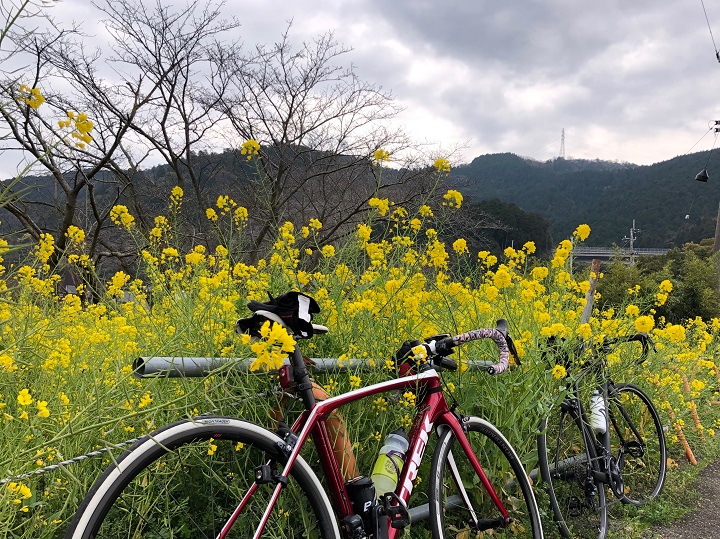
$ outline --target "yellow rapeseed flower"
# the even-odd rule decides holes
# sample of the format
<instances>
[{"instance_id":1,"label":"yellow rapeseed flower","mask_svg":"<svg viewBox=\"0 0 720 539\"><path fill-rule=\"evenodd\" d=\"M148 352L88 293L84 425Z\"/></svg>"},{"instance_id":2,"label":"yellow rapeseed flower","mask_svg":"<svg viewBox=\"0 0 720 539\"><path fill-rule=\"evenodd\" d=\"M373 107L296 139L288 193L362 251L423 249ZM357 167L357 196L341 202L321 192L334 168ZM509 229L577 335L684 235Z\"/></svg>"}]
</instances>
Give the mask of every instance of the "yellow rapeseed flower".
<instances>
[{"instance_id":1,"label":"yellow rapeseed flower","mask_svg":"<svg viewBox=\"0 0 720 539\"><path fill-rule=\"evenodd\" d=\"M54 252L55 248L54 243L54 239L52 235L48 233L42 233L35 251L38 259L43 264L47 263L49 259Z\"/></svg>"},{"instance_id":2,"label":"yellow rapeseed flower","mask_svg":"<svg viewBox=\"0 0 720 539\"><path fill-rule=\"evenodd\" d=\"M499 289L508 288L512 283L512 278L507 266L503 265L498 268L493 277L493 284Z\"/></svg>"},{"instance_id":3,"label":"yellow rapeseed flower","mask_svg":"<svg viewBox=\"0 0 720 539\"><path fill-rule=\"evenodd\" d=\"M31 404L34 400L30 394L30 390L26 388L21 390L18 394L17 398L17 402L22 406L27 406Z\"/></svg>"},{"instance_id":4,"label":"yellow rapeseed flower","mask_svg":"<svg viewBox=\"0 0 720 539\"><path fill-rule=\"evenodd\" d=\"M449 173L451 169L450 163L447 159L443 158L439 158L434 161L433 165L437 172L442 173Z\"/></svg>"},{"instance_id":5,"label":"yellow rapeseed flower","mask_svg":"<svg viewBox=\"0 0 720 539\"><path fill-rule=\"evenodd\" d=\"M134 218L129 212L127 207L123 205L116 205L111 209L110 214L110 218L116 225L121 226L128 229L132 226L134 222Z\"/></svg>"},{"instance_id":6,"label":"yellow rapeseed flower","mask_svg":"<svg viewBox=\"0 0 720 539\"><path fill-rule=\"evenodd\" d=\"M421 205L419 209L418 210L419 215L422 217L432 217L433 215L432 209L427 205Z\"/></svg>"},{"instance_id":7,"label":"yellow rapeseed flower","mask_svg":"<svg viewBox=\"0 0 720 539\"><path fill-rule=\"evenodd\" d=\"M204 254L194 251L185 255L185 259L186 263L192 266L197 265L203 262L205 258Z\"/></svg>"},{"instance_id":8,"label":"yellow rapeseed flower","mask_svg":"<svg viewBox=\"0 0 720 539\"><path fill-rule=\"evenodd\" d=\"M72 224L67 230L65 234L71 244L77 245L82 243L85 239L85 232L80 228Z\"/></svg>"},{"instance_id":9,"label":"yellow rapeseed flower","mask_svg":"<svg viewBox=\"0 0 720 539\"><path fill-rule=\"evenodd\" d=\"M637 331L641 333L645 333L650 331L654 326L655 322L653 316L641 316L636 319L634 324Z\"/></svg>"},{"instance_id":10,"label":"yellow rapeseed flower","mask_svg":"<svg viewBox=\"0 0 720 539\"><path fill-rule=\"evenodd\" d=\"M248 221L249 215L248 210L242 206L238 206L233 213L233 219L236 225L240 226Z\"/></svg>"},{"instance_id":11,"label":"yellow rapeseed flower","mask_svg":"<svg viewBox=\"0 0 720 539\"><path fill-rule=\"evenodd\" d=\"M373 208L377 210L380 216L384 216L388 213L390 203L389 203L388 199L381 199L374 197L368 201L368 205Z\"/></svg>"},{"instance_id":12,"label":"yellow rapeseed flower","mask_svg":"<svg viewBox=\"0 0 720 539\"><path fill-rule=\"evenodd\" d=\"M38 411L37 415L42 418L46 418L50 416L50 412L47 406L47 401L38 401L36 404Z\"/></svg>"},{"instance_id":13,"label":"yellow rapeseed flower","mask_svg":"<svg viewBox=\"0 0 720 539\"><path fill-rule=\"evenodd\" d=\"M360 239L362 243L368 242L370 240L372 229L369 225L363 224L359 224L357 232L358 239Z\"/></svg>"},{"instance_id":14,"label":"yellow rapeseed flower","mask_svg":"<svg viewBox=\"0 0 720 539\"><path fill-rule=\"evenodd\" d=\"M442 197L448 202L443 202L443 204L451 207L460 208L462 204L463 200L463 196L459 191L450 189ZM449 171L449 164L448 169Z\"/></svg>"},{"instance_id":15,"label":"yellow rapeseed flower","mask_svg":"<svg viewBox=\"0 0 720 539\"><path fill-rule=\"evenodd\" d=\"M444 243L436 239L430 243L427 250L428 264L437 268L446 268L449 256L445 249Z\"/></svg>"},{"instance_id":16,"label":"yellow rapeseed flower","mask_svg":"<svg viewBox=\"0 0 720 539\"><path fill-rule=\"evenodd\" d=\"M465 254L469 253L467 245L467 241L463 238L459 238L453 243L452 247L454 251L458 254Z\"/></svg>"},{"instance_id":17,"label":"yellow rapeseed flower","mask_svg":"<svg viewBox=\"0 0 720 539\"><path fill-rule=\"evenodd\" d=\"M580 224L573 233L574 236L578 237L580 241L584 241L589 235L591 231L590 227L586 224Z\"/></svg>"},{"instance_id":18,"label":"yellow rapeseed flower","mask_svg":"<svg viewBox=\"0 0 720 539\"><path fill-rule=\"evenodd\" d=\"M26 84L21 84L18 89L18 96L17 100L36 110L44 103L45 99L39 89L35 87L30 89Z\"/></svg>"},{"instance_id":19,"label":"yellow rapeseed flower","mask_svg":"<svg viewBox=\"0 0 720 539\"><path fill-rule=\"evenodd\" d=\"M181 205L184 193L183 189L179 186L174 186L171 191L170 198L170 202L172 207L176 209Z\"/></svg>"},{"instance_id":20,"label":"yellow rapeseed flower","mask_svg":"<svg viewBox=\"0 0 720 539\"><path fill-rule=\"evenodd\" d=\"M8 489L14 494L19 496L23 499L28 499L32 497L32 492L30 488L22 483L10 482L8 485Z\"/></svg>"},{"instance_id":21,"label":"yellow rapeseed flower","mask_svg":"<svg viewBox=\"0 0 720 539\"><path fill-rule=\"evenodd\" d=\"M544 280L549 274L549 269L545 266L536 266L531 272L531 276L534 280L539 281Z\"/></svg>"},{"instance_id":22,"label":"yellow rapeseed flower","mask_svg":"<svg viewBox=\"0 0 720 539\"><path fill-rule=\"evenodd\" d=\"M552 370L552 374L556 379L560 379L566 376L567 374L565 367L561 365L555 365Z\"/></svg>"},{"instance_id":23,"label":"yellow rapeseed flower","mask_svg":"<svg viewBox=\"0 0 720 539\"><path fill-rule=\"evenodd\" d=\"M377 149L373 155L373 165L377 165L390 160L390 156L389 152L383 149Z\"/></svg>"},{"instance_id":24,"label":"yellow rapeseed flower","mask_svg":"<svg viewBox=\"0 0 720 539\"><path fill-rule=\"evenodd\" d=\"M247 160L251 160L253 156L258 155L261 148L260 144L254 139L250 139L242 144L241 149L241 154L247 156Z\"/></svg>"}]
</instances>

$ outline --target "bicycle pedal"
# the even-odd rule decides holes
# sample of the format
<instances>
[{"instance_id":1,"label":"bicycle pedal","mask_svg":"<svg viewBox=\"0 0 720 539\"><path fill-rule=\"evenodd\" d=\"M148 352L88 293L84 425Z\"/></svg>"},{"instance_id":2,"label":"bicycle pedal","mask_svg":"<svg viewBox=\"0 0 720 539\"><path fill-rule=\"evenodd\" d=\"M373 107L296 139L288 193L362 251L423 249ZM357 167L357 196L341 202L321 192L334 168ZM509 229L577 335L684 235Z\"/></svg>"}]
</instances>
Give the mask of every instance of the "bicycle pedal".
<instances>
[{"instance_id":1,"label":"bicycle pedal","mask_svg":"<svg viewBox=\"0 0 720 539\"><path fill-rule=\"evenodd\" d=\"M386 516L390 519L392 527L396 529L402 529L406 527L410 524L410 518L409 513L405 504L394 492L388 492L383 495L382 499L382 503Z\"/></svg>"}]
</instances>

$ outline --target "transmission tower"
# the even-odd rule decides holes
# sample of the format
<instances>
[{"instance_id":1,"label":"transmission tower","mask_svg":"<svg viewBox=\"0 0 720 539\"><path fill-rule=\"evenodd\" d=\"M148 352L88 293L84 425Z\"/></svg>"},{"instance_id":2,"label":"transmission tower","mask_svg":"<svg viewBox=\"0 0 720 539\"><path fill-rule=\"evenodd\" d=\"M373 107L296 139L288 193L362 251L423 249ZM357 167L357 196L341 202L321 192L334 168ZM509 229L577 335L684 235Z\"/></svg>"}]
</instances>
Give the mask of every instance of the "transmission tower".
<instances>
[{"instance_id":1,"label":"transmission tower","mask_svg":"<svg viewBox=\"0 0 720 539\"><path fill-rule=\"evenodd\" d=\"M560 147L559 158L565 158L565 132L563 127L561 134L561 142Z\"/></svg>"}]
</instances>

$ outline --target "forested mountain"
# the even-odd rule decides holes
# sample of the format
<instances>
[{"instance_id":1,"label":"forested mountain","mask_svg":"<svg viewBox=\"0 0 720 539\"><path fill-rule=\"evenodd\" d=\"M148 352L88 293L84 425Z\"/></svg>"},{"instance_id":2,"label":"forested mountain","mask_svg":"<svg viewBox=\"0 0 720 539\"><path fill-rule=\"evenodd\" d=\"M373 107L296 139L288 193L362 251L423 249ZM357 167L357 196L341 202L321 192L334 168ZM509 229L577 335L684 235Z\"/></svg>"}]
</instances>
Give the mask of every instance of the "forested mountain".
<instances>
[{"instance_id":1,"label":"forested mountain","mask_svg":"<svg viewBox=\"0 0 720 539\"><path fill-rule=\"evenodd\" d=\"M637 247L673 248L714 236L718 204L720 200L720 155L703 151L648 166L602 161L563 159L539 162L508 153L479 156L470 163L453 167L445 187L460 189L465 198L462 213L446 232L447 237L466 237L472 248L499 251L508 246L520 246L530 240L535 241L539 254L546 255L581 223L590 224L592 234L585 244L603 246L622 245L635 219ZM194 158L203 198L211 205L219 195L228 195L244 204L254 169L238 151L226 151L221 153L202 153ZM131 208L140 221L151 225L154 216L165 211L169 191L177 181L168 165L160 165L128 176L136 201ZM28 213L43 230L57 230L62 214L62 200L57 200L58 190L52 177L25 177L21 183L27 190L23 197ZM127 191L109 178L96 182L94 196L105 212L115 203L128 203ZM207 220L190 189L184 215L198 234ZM385 195L398 202L408 189L394 179L406 173L387 168L385 182L399 185ZM308 184L316 199L311 214L330 224L338 210L328 205L327 213L317 205L322 197ZM15 219L3 216L0 232L5 234L22 229ZM710 176L709 182L695 181L696 174L706 165ZM85 196L79 199L80 217L91 213ZM331 185L337 185L338 178L329 178ZM105 249L116 250L119 246L110 244ZM91 230L84 222L77 222L82 227ZM247 200L249 209L255 207Z\"/></svg>"},{"instance_id":2,"label":"forested mountain","mask_svg":"<svg viewBox=\"0 0 720 539\"><path fill-rule=\"evenodd\" d=\"M609 246L614 243L620 245L634 223L641 232L637 236L636 247L668 248L714 236L720 192L720 152L698 152L648 166L593 160L556 159L551 161L539 162L508 153L478 156L469 164L454 167L449 179L452 186L474 201L496 199L515 204L523 210L539 214L551 223L553 239L557 242L569 235L579 223L588 223L593 231L586 244ZM708 183L694 180L698 172L706 167L710 177Z\"/></svg>"}]
</instances>

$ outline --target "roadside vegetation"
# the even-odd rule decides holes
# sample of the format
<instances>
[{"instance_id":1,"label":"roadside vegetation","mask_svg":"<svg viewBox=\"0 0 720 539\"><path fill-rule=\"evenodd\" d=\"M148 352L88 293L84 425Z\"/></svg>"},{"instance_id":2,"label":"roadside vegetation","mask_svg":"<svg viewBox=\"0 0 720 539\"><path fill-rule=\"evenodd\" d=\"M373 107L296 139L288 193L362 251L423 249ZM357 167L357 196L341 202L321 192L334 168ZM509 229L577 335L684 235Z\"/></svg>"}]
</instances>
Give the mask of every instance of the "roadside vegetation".
<instances>
[{"instance_id":1,"label":"roadside vegetation","mask_svg":"<svg viewBox=\"0 0 720 539\"><path fill-rule=\"evenodd\" d=\"M388 378L396 369L389 358L404 340L491 326L501 317L507 318L523 365L495 378L474 370L446 374L447 387L467 412L481 414L502 428L531 471L535 466L535 437L537 426L563 384L565 372L545 352L548 337L563 337L569 350L578 339L596 340L639 331L650 332L658 349L641 366L629 360L630 352L620 349L607 359L617 380L637 382L650 392L667 425L671 459L670 484L691 456L710 456L719 416L716 408L718 375L714 361L720 320L695 318L677 324L656 315L673 295L673 281L628 288L621 304L595 309L588 323L580 323L592 276L580 269L574 276L568 271L572 249L591 233L586 224L557 246L552 260L535 259L533 242L497 255L488 252L470 253L462 237L446 244L438 239L438 231L463 202L459 191L447 191L436 206L421 204L415 213L386 199L372 198L367 219L343 242L319 247L314 241L324 224L315 218L300 227L287 222L277 230L272 248L254 265L235 257L238 250L219 242L214 248L200 243L181 251L175 227L184 202L181 188L175 188L168 198L167 211L145 237L124 205L110 212L118 231L139 247L142 262L133 276L121 270L102 283L103 289L88 293L93 278L77 286L75 294L58 294L59 275L47 263L54 250L52 237L45 235L23 264L5 270L1 321L3 349L0 365L3 434L0 467L8 478L0 505L5 533L29 537L56 537L99 471L118 453L120 443L149 432L168 421L208 412L242 415L272 428L278 398L267 392L277 383L272 371L279 357L273 336L253 344L233 333L234 320L248 314L246 302L295 289L313 296L322 308L315 321L327 325L331 332L302 344L307 356L365 359L362 371L317 376L329 395ZM368 471L386 433L409 422L413 414L413 395L397 395L394 401L380 398L344 410L361 469ZM204 378L138 379L131 365L140 356L259 358L251 372L237 372L229 366ZM222 196L206 211L217 230L241 243L248 210ZM85 232L73 227L60 261L84 275L92 271L85 254ZM76 456L108 448L111 452L37 475L19 477ZM496 358L494 349L479 345L459 352L458 360ZM447 162L438 160L436 174L442 177Z\"/></svg>"},{"instance_id":2,"label":"roadside vegetation","mask_svg":"<svg viewBox=\"0 0 720 539\"><path fill-rule=\"evenodd\" d=\"M25 17L38 17L48 3L7 3L5 40L14 46L15 59L31 56L36 69L2 74L3 142L24 148L16 179L2 184L0 206L17 233L0 240L0 499L0 536L22 538L61 538L68 520L99 473L133 440L170 421L206 413L238 415L274 429L278 407L288 418L298 411L273 392L284 336L274 331L255 343L234 333L235 319L249 314L245 304L295 289L314 297L322 308L314 321L328 326L331 332L300 344L308 357L359 360L362 368L315 377L330 396L395 376L391 355L405 340L494 326L499 318L507 318L522 364L496 378L466 367L475 359L495 360L498 352L486 342L458 349L459 371L444 374L447 390L465 412L485 416L505 433L530 471L537 467L535 439L539 422L563 391L568 373L546 344L553 337L572 355L578 342L649 332L656 347L643 364L631 360L638 352L621 346L606 359L616 380L638 383L651 394L666 423L670 454L669 493L638 520L629 511L620 518L634 527L675 514L672 501L692 475L688 462L717 455L716 429L720 428L719 402L717 280L713 254L692 246L633 268L613 263L596 275L572 262L573 249L591 235L591 226L579 223L573 234L548 248L547 230L532 217L543 237L499 251L482 250L483 219L476 219L471 230L463 229L464 195L446 185L452 154L421 150L402 133L385 129L382 123L398 112L389 96L335 65L346 51L328 35L293 53L288 32L276 47L242 55L234 48L211 48L214 37L236 26L219 19L219 4L193 19L192 7L178 19L165 9L145 10L126 0L104 4L111 35L127 36L116 43L119 63L137 68L158 62L134 87L128 80L110 88L97 74L72 30L53 40L52 34L15 30ZM415 395L408 393L352 405L343 410L361 471L367 476L387 431L411 424ZM138 358L156 356L255 359L249 371L239 371L232 361L203 378L139 378L134 371ZM220 124L233 128L227 167L245 174L241 199L232 193L209 197L211 179L228 180L216 169L195 168L214 143L213 129ZM142 33L186 36L187 43L173 43L198 65L179 62L161 50L138 52L133 43L168 43ZM167 191L141 165L152 150L159 153L173 170ZM44 76L52 74L83 90L82 96L43 91ZM190 83L199 65L225 68L205 88ZM33 174L39 170L53 177L53 198L40 200ZM237 115L246 96L255 94L253 115ZM160 91L185 85L189 102ZM283 108L287 94L307 99L298 108ZM423 503L425 478L421 468L415 497ZM303 116L317 119L313 125L295 121Z\"/></svg>"}]
</instances>

